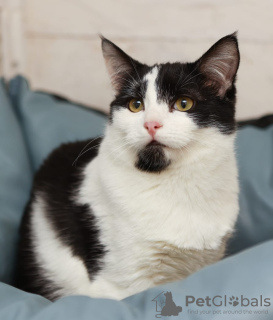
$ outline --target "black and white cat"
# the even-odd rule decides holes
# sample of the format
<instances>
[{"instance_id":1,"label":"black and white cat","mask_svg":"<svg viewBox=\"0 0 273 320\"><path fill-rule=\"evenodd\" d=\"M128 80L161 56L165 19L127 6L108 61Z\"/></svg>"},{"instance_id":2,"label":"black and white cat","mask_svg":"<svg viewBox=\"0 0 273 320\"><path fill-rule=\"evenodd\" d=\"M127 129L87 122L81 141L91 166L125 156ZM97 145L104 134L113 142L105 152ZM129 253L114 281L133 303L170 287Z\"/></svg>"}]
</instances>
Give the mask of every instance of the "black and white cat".
<instances>
[{"instance_id":1,"label":"black and white cat","mask_svg":"<svg viewBox=\"0 0 273 320\"><path fill-rule=\"evenodd\" d=\"M109 40L102 38L102 50L116 95L111 105L109 119L104 138L62 145L50 155L36 174L31 199L26 209L21 228L18 269L18 286L27 291L40 294L52 300L68 295L77 294L117 299L121 299L156 285L182 279L201 268L218 260L224 255L226 241L233 231L238 212L238 185L234 146L236 126L234 117L235 111L235 78L239 63L239 53L236 35L232 34L221 39L210 48L200 59L193 63L168 63L149 66L140 63L130 57ZM71 165L78 156L76 166Z\"/></svg>"}]
</instances>

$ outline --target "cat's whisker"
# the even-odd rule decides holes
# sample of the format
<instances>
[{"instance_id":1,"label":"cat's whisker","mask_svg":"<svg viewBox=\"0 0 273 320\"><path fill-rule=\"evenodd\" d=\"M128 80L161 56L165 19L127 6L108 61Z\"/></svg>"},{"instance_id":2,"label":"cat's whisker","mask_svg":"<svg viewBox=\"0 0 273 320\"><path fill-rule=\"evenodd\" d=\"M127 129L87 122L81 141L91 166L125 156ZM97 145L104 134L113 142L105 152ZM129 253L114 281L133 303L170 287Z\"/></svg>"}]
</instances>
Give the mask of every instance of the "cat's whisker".
<instances>
[{"instance_id":1,"label":"cat's whisker","mask_svg":"<svg viewBox=\"0 0 273 320\"><path fill-rule=\"evenodd\" d=\"M111 81L115 80L119 80L119 79L124 81L127 82L131 86L127 88L134 87L138 84L138 83L134 77L125 70L122 71L118 70L118 71L112 74L111 75L110 77ZM128 75L129 79L127 79L122 76L125 72Z\"/></svg>"},{"instance_id":2,"label":"cat's whisker","mask_svg":"<svg viewBox=\"0 0 273 320\"><path fill-rule=\"evenodd\" d=\"M77 157L74 161L72 165L73 166L75 162L75 166L79 158L87 152L101 145L100 144L100 143L86 150L85 150L90 143L91 143L97 139L102 137L105 135L102 135L93 139L85 146ZM130 144L129 143L128 141L126 144L120 146L114 150L109 154L113 154L111 153L118 151L116 150L120 149L126 145Z\"/></svg>"},{"instance_id":3,"label":"cat's whisker","mask_svg":"<svg viewBox=\"0 0 273 320\"><path fill-rule=\"evenodd\" d=\"M119 145L118 146L118 147L113 150L112 151L111 153L115 152L121 148L122 147L130 143L131 142L124 140L126 141L121 141L126 143L124 143Z\"/></svg>"},{"instance_id":4,"label":"cat's whisker","mask_svg":"<svg viewBox=\"0 0 273 320\"><path fill-rule=\"evenodd\" d=\"M100 143L88 149L83 152L81 152L72 164L73 167L74 164L75 162L75 166L77 162L80 157L89 151L101 145L100 144Z\"/></svg>"},{"instance_id":5,"label":"cat's whisker","mask_svg":"<svg viewBox=\"0 0 273 320\"><path fill-rule=\"evenodd\" d=\"M138 83L136 79L127 71L126 70L124 71L133 81L133 83L137 84Z\"/></svg>"},{"instance_id":6,"label":"cat's whisker","mask_svg":"<svg viewBox=\"0 0 273 320\"><path fill-rule=\"evenodd\" d=\"M126 143L122 145L117 148L115 148L109 155L109 157L114 153L118 152L116 151L120 151L119 153L118 154L113 160L114 161L125 151L127 150L125 149L128 149L123 147L127 147L129 144L130 146L130 142L126 142ZM122 148L125 148L123 150L122 149ZM120 150L121 150L122 150L121 152Z\"/></svg>"},{"instance_id":7,"label":"cat's whisker","mask_svg":"<svg viewBox=\"0 0 273 320\"><path fill-rule=\"evenodd\" d=\"M184 80L184 82L182 82L181 86L185 81L189 80L188 79L191 75L193 73L197 70L198 66L198 65L183 79L181 76L182 75L184 74L182 72L180 76L179 78L180 82L182 80Z\"/></svg>"},{"instance_id":8,"label":"cat's whisker","mask_svg":"<svg viewBox=\"0 0 273 320\"><path fill-rule=\"evenodd\" d=\"M126 148L123 149L123 150L119 152L119 154L112 160L115 161L119 156L120 158L120 155L124 153L126 150Z\"/></svg>"},{"instance_id":9,"label":"cat's whisker","mask_svg":"<svg viewBox=\"0 0 273 320\"><path fill-rule=\"evenodd\" d=\"M130 84L133 88L137 83L135 80L135 82L131 81L130 80L123 77L118 77L117 79L123 80L129 83L129 86Z\"/></svg>"},{"instance_id":10,"label":"cat's whisker","mask_svg":"<svg viewBox=\"0 0 273 320\"><path fill-rule=\"evenodd\" d=\"M122 145L115 149L110 153L108 157L111 158L111 156L115 156L117 152L122 152L125 150L123 149L126 145L127 144L123 145ZM117 158L112 158L115 159Z\"/></svg>"},{"instance_id":11,"label":"cat's whisker","mask_svg":"<svg viewBox=\"0 0 273 320\"><path fill-rule=\"evenodd\" d=\"M80 157L82 153L88 146L89 145L94 141L97 139L104 137L104 135L100 135L102 136L99 136L93 139L87 143L83 149L82 149L77 157L72 164L72 167L76 161L77 163L78 158Z\"/></svg>"},{"instance_id":12,"label":"cat's whisker","mask_svg":"<svg viewBox=\"0 0 273 320\"><path fill-rule=\"evenodd\" d=\"M202 73L199 73L193 76L189 79L188 79L186 83L185 81L181 84L181 88L182 88L191 83L192 82L188 82L190 81L201 74Z\"/></svg>"},{"instance_id":13,"label":"cat's whisker","mask_svg":"<svg viewBox=\"0 0 273 320\"><path fill-rule=\"evenodd\" d=\"M143 81L141 81L141 79L133 62L131 58L131 64L132 64L135 71L139 79L139 83L127 72L126 73L134 80L136 85L138 84L142 85L141 86L141 94L143 98L145 95L145 88L143 86Z\"/></svg>"},{"instance_id":14,"label":"cat's whisker","mask_svg":"<svg viewBox=\"0 0 273 320\"><path fill-rule=\"evenodd\" d=\"M138 77L140 82L141 82L141 80L138 72L137 71L136 67L132 59L130 58L131 63Z\"/></svg>"}]
</instances>

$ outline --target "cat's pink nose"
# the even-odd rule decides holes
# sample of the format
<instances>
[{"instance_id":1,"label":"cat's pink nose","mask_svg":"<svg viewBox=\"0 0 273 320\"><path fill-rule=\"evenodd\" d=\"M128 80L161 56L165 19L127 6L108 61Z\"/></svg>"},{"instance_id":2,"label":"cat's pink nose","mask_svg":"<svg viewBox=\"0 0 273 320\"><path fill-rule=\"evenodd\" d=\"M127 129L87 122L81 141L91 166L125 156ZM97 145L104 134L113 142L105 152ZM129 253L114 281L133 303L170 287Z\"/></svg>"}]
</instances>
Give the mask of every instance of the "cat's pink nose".
<instances>
[{"instance_id":1,"label":"cat's pink nose","mask_svg":"<svg viewBox=\"0 0 273 320\"><path fill-rule=\"evenodd\" d=\"M162 124L159 123L155 121L149 121L151 122L146 122L145 121L144 126L147 130L150 135L154 138L154 136L156 132L156 130L160 128L161 126L162 128Z\"/></svg>"}]
</instances>

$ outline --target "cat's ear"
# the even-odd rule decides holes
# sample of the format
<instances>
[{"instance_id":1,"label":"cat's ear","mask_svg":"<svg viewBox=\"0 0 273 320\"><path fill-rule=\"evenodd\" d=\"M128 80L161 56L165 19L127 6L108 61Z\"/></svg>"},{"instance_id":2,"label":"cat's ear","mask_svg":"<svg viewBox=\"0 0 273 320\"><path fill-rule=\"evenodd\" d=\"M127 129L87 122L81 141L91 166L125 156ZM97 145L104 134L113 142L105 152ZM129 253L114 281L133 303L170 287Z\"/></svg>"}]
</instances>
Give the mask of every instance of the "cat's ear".
<instances>
[{"instance_id":1,"label":"cat's ear","mask_svg":"<svg viewBox=\"0 0 273 320\"><path fill-rule=\"evenodd\" d=\"M204 75L206 79L204 85L213 87L216 91L218 96L223 97L228 89L231 87L235 79L238 68L239 67L240 57L236 33L235 33L222 38L211 47L197 62L199 66L199 71Z\"/></svg>"},{"instance_id":2,"label":"cat's ear","mask_svg":"<svg viewBox=\"0 0 273 320\"><path fill-rule=\"evenodd\" d=\"M108 72L111 78L111 82L114 90L118 92L124 84L124 81L128 81L132 80L132 76L137 73L137 69L141 64L137 61L132 58L117 46L109 40L101 36L102 44L102 50Z\"/></svg>"}]
</instances>

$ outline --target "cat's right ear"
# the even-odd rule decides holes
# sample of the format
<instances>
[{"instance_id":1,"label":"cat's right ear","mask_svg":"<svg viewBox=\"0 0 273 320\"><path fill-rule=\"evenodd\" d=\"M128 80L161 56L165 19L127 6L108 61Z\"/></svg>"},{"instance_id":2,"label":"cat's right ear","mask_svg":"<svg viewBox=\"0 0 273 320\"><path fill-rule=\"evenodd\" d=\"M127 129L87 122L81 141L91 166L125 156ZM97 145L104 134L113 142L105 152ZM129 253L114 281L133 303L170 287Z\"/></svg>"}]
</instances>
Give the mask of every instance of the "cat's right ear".
<instances>
[{"instance_id":1,"label":"cat's right ear","mask_svg":"<svg viewBox=\"0 0 273 320\"><path fill-rule=\"evenodd\" d=\"M129 82L132 78L136 72L137 75L137 69L141 63L133 59L117 46L109 40L100 35L102 42L102 50L108 72L110 76L113 89L117 92L119 92L127 78Z\"/></svg>"},{"instance_id":2,"label":"cat's right ear","mask_svg":"<svg viewBox=\"0 0 273 320\"><path fill-rule=\"evenodd\" d=\"M228 89L233 85L239 65L240 57L237 38L236 33L232 34L222 38L211 47L197 62L199 66L200 71L206 78L204 85L208 87L212 87L215 89L218 96L223 97Z\"/></svg>"}]
</instances>

